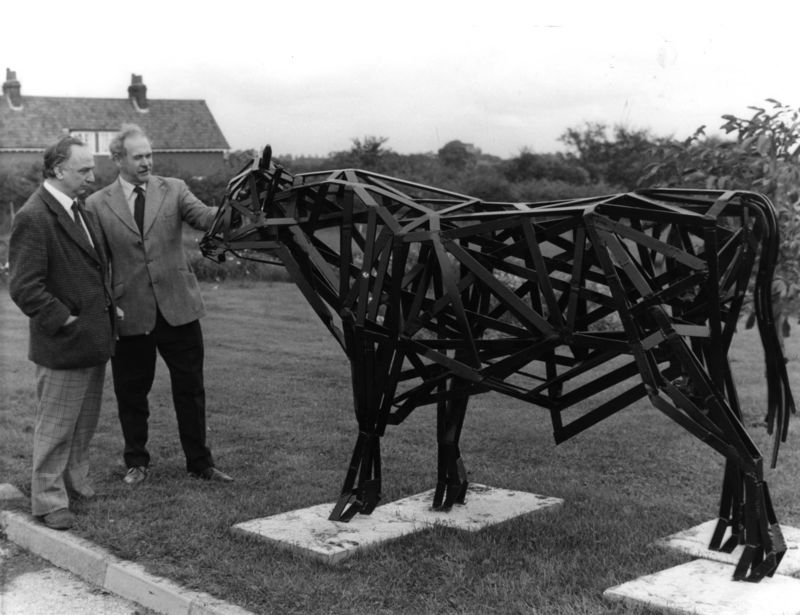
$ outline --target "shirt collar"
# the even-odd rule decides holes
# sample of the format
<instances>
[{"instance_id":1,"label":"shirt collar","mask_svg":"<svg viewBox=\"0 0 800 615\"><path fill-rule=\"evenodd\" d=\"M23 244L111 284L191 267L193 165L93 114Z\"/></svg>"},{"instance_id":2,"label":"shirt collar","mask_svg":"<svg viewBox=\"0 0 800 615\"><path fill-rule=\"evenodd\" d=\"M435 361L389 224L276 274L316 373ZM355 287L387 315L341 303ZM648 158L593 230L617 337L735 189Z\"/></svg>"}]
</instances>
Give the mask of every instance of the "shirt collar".
<instances>
[{"instance_id":1,"label":"shirt collar","mask_svg":"<svg viewBox=\"0 0 800 615\"><path fill-rule=\"evenodd\" d=\"M118 179L124 195L127 201L130 201L134 191L135 185L123 179L121 175L117 177ZM146 191L146 184L141 184L142 188Z\"/></svg>"},{"instance_id":2,"label":"shirt collar","mask_svg":"<svg viewBox=\"0 0 800 615\"><path fill-rule=\"evenodd\" d=\"M48 180L45 180L43 184L44 188L64 207L68 214L72 217L71 207L75 199L68 196L49 182Z\"/></svg>"}]
</instances>

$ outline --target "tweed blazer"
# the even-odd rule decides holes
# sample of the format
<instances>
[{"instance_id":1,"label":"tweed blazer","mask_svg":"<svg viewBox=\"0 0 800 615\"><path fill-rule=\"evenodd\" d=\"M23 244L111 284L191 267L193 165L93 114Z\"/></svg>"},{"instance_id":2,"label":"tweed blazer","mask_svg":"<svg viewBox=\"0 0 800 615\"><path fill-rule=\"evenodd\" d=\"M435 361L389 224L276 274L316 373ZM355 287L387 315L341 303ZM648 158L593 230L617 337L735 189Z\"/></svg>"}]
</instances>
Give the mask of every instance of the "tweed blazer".
<instances>
[{"instance_id":1,"label":"tweed blazer","mask_svg":"<svg viewBox=\"0 0 800 615\"><path fill-rule=\"evenodd\" d=\"M157 308L170 325L177 326L191 322L203 316L205 311L197 279L187 259L182 242L184 222L196 229L204 230L210 227L218 208L207 206L191 193L184 181L174 178L151 176L146 186L143 232L141 236L118 180L91 195L87 200L87 209L95 214L103 231L111 258L113 287L115 300L123 312L123 317L119 324L119 333L123 336L146 334L154 329Z\"/></svg>"},{"instance_id":2,"label":"tweed blazer","mask_svg":"<svg viewBox=\"0 0 800 615\"><path fill-rule=\"evenodd\" d=\"M113 353L115 342L114 308L108 263L101 231L93 214L86 212L85 220L95 247L90 244L85 232L75 223L65 208L41 185L15 215L9 241L9 290L11 298L29 318L29 359L37 364L54 369L70 369L88 367L105 363ZM76 320L68 325L64 324L70 314L77 316Z\"/></svg>"}]
</instances>

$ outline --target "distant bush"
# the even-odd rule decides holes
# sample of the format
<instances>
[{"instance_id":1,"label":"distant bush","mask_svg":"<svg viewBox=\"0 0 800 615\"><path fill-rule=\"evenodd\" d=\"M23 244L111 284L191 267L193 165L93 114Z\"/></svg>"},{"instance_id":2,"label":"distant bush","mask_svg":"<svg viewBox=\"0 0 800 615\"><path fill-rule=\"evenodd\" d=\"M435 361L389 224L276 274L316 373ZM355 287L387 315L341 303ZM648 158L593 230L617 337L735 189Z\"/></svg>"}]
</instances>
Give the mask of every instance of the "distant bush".
<instances>
[{"instance_id":1,"label":"distant bush","mask_svg":"<svg viewBox=\"0 0 800 615\"><path fill-rule=\"evenodd\" d=\"M276 265L239 258L229 256L224 263L217 263L199 254L189 256L189 263L198 279L202 281L221 282L228 280L261 282L265 281L276 282L290 282L291 278L285 269L280 265Z\"/></svg>"},{"instance_id":2,"label":"distant bush","mask_svg":"<svg viewBox=\"0 0 800 615\"><path fill-rule=\"evenodd\" d=\"M579 198L618 193L624 191L618 186L612 186L605 183L594 183L582 185L578 185L558 180L535 179L513 184L510 184L513 197L511 200L522 202L533 202L557 200L571 198Z\"/></svg>"},{"instance_id":3,"label":"distant bush","mask_svg":"<svg viewBox=\"0 0 800 615\"><path fill-rule=\"evenodd\" d=\"M203 233L192 229L185 229L183 236L183 246L190 266L198 279L202 281L221 282L226 280L288 282L292 280L281 264L271 264L259 261L270 260L278 261L262 253L255 253L251 256L258 261L227 255L225 262L219 263L203 256L198 245Z\"/></svg>"},{"instance_id":4,"label":"distant bush","mask_svg":"<svg viewBox=\"0 0 800 615\"><path fill-rule=\"evenodd\" d=\"M519 183L531 180L553 180L578 185L584 185L590 182L589 172L581 166L575 157L569 157L561 153L554 153L538 154L524 148L517 157L505 161L500 165L507 180L512 183Z\"/></svg>"},{"instance_id":5,"label":"distant bush","mask_svg":"<svg viewBox=\"0 0 800 615\"><path fill-rule=\"evenodd\" d=\"M10 230L13 213L20 208L37 187L42 180L42 164L40 162L32 164L19 163L5 164L0 168L0 233L7 234Z\"/></svg>"},{"instance_id":6,"label":"distant bush","mask_svg":"<svg viewBox=\"0 0 800 615\"><path fill-rule=\"evenodd\" d=\"M487 201L494 201L505 202L513 200L513 188L497 167L487 166L477 166L470 174L463 178L463 183L460 191Z\"/></svg>"}]
</instances>

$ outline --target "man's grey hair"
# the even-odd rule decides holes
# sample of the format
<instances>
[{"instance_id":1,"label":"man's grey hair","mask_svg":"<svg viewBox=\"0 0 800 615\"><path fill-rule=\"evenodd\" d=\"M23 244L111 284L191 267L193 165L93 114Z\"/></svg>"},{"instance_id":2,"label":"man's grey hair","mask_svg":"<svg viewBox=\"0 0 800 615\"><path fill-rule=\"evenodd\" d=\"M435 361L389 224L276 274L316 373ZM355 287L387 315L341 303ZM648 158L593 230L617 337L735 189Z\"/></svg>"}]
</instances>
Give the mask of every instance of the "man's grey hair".
<instances>
[{"instance_id":1,"label":"man's grey hair","mask_svg":"<svg viewBox=\"0 0 800 615\"><path fill-rule=\"evenodd\" d=\"M134 136L140 136L148 138L146 134L142 128L135 124L123 124L120 129L120 130L112 139L109 144L109 149L112 159L121 158L125 156L126 152L124 143L127 138Z\"/></svg>"}]
</instances>

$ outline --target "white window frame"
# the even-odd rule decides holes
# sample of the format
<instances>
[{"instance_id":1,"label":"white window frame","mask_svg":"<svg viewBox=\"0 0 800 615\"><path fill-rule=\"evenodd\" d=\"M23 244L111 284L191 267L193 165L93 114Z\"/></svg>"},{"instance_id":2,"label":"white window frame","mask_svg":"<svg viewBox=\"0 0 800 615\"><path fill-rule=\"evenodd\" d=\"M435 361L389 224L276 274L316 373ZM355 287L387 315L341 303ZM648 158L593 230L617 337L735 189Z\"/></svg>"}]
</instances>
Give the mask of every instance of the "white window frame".
<instances>
[{"instance_id":1,"label":"white window frame","mask_svg":"<svg viewBox=\"0 0 800 615\"><path fill-rule=\"evenodd\" d=\"M70 130L70 135L84 141L91 150L94 155L99 156L109 156L110 154L108 147L116 132L114 131L76 130Z\"/></svg>"}]
</instances>

